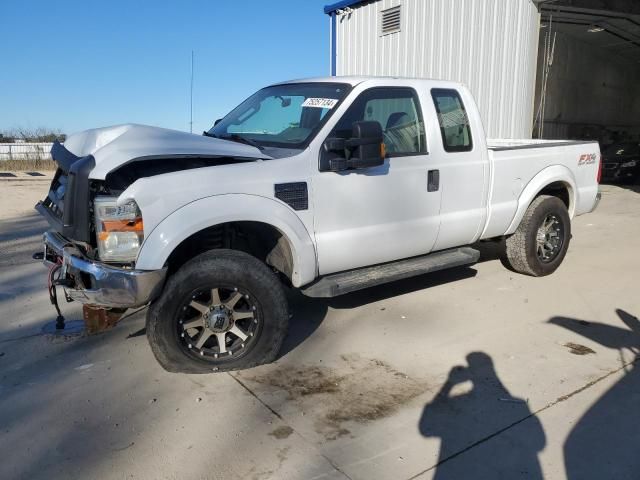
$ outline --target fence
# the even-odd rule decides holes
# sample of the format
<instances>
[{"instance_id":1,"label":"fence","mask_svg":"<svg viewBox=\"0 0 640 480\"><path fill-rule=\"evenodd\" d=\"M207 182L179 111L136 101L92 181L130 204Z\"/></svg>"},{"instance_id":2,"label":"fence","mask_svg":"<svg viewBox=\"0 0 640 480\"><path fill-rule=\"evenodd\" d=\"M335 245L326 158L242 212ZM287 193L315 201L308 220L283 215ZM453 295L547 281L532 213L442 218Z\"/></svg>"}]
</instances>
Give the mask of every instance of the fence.
<instances>
[{"instance_id":1,"label":"fence","mask_svg":"<svg viewBox=\"0 0 640 480\"><path fill-rule=\"evenodd\" d=\"M40 142L37 143L0 143L0 162L4 161L21 160L51 160L51 156L50 151L53 144L52 143Z\"/></svg>"}]
</instances>

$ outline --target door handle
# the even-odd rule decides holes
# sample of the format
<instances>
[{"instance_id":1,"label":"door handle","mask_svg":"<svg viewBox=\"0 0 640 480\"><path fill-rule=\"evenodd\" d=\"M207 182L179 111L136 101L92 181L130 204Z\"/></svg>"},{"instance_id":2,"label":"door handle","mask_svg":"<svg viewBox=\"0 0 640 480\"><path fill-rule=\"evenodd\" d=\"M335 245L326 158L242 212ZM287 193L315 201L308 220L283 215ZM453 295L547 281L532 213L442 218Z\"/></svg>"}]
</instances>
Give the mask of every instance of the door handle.
<instances>
[{"instance_id":1,"label":"door handle","mask_svg":"<svg viewBox=\"0 0 640 480\"><path fill-rule=\"evenodd\" d=\"M428 173L428 183L427 188L428 192L432 192L440 190L439 189L439 178L440 180L439 170L435 169L437 170L429 170Z\"/></svg>"}]
</instances>

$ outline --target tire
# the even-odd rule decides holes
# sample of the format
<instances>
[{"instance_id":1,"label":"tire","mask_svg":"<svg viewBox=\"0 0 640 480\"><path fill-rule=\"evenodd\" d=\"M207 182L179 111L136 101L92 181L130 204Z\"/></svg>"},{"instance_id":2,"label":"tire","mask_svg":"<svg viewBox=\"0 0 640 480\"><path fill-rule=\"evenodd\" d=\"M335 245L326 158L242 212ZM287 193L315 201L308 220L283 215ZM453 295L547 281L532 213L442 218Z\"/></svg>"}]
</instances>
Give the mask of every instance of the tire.
<instances>
[{"instance_id":1,"label":"tire","mask_svg":"<svg viewBox=\"0 0 640 480\"><path fill-rule=\"evenodd\" d=\"M524 216L515 233L506 239L502 262L508 268L519 273L537 277L549 275L555 271L561 264L568 249L571 237L571 224L566 205L557 197L545 195L536 197L526 211ZM544 235L543 230L550 233ZM542 242L546 246L541 246ZM549 226L546 230L545 225Z\"/></svg>"},{"instance_id":2,"label":"tire","mask_svg":"<svg viewBox=\"0 0 640 480\"><path fill-rule=\"evenodd\" d=\"M273 361L277 355L287 331L289 317L287 303L281 283L274 273L264 264L249 254L235 250L217 249L199 255L182 266L168 281L160 297L151 306L147 315L147 337L154 355L163 368L170 372L193 373L206 373L245 369Z\"/></svg>"}]
</instances>

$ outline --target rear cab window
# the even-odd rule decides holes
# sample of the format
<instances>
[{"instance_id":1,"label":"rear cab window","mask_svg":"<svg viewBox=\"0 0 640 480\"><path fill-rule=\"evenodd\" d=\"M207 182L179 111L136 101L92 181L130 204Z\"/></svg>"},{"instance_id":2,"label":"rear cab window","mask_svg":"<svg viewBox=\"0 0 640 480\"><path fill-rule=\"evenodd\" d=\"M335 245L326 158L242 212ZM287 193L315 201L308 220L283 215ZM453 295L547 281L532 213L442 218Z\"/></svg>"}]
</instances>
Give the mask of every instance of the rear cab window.
<instances>
[{"instance_id":1,"label":"rear cab window","mask_svg":"<svg viewBox=\"0 0 640 480\"><path fill-rule=\"evenodd\" d=\"M431 93L436 110L444 148L446 152L467 152L473 150L473 143L470 124L463 102L458 92L453 89L432 89Z\"/></svg>"}]
</instances>

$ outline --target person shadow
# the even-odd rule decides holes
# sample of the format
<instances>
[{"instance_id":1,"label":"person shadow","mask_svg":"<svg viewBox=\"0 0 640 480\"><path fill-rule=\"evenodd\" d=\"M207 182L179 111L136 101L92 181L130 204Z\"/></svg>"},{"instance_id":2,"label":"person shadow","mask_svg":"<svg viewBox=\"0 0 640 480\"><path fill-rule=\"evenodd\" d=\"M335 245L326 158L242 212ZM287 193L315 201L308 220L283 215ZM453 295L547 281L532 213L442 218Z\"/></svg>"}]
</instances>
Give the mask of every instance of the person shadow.
<instances>
[{"instance_id":1,"label":"person shadow","mask_svg":"<svg viewBox=\"0 0 640 480\"><path fill-rule=\"evenodd\" d=\"M622 377L594 403L577 422L567 437L563 447L567 479L640 479L640 370L637 364L640 358L640 322L638 318L621 309L617 309L616 313L626 328L564 317L550 318L549 323L565 328L605 347L619 350L620 357Z\"/></svg>"},{"instance_id":2,"label":"person shadow","mask_svg":"<svg viewBox=\"0 0 640 480\"><path fill-rule=\"evenodd\" d=\"M472 352L466 356L467 365L452 367L445 383L432 401L425 406L419 424L419 431L423 436L440 438L441 444L434 479L441 480L456 480L468 478L489 479L519 479L538 480L543 478L538 456L546 443L545 433L537 417L533 416L526 400L513 397L497 376L491 357L484 352Z\"/></svg>"}]
</instances>

